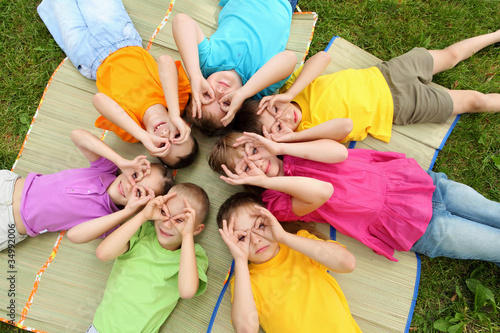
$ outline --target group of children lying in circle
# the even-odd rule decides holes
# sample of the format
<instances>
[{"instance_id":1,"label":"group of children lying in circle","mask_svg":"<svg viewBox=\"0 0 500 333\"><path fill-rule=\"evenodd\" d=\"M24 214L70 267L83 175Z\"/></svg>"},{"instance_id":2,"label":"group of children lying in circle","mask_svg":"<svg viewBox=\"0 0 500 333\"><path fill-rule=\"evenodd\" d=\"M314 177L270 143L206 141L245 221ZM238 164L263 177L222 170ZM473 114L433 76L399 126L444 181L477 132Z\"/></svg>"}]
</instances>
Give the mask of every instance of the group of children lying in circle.
<instances>
[{"instance_id":1,"label":"group of children lying in circle","mask_svg":"<svg viewBox=\"0 0 500 333\"><path fill-rule=\"evenodd\" d=\"M500 112L500 95L466 91L437 89L429 85L433 75L452 67L487 46L500 41L500 31L467 39L442 50L414 49L401 56L366 69L349 69L321 76L331 58L325 51L314 55L292 75L297 59L293 52L285 50L296 1L276 0L222 0L217 31L208 39L194 20L182 12L173 18L173 35L184 64L164 54L156 60L142 47L142 41L120 0L43 0L37 11L57 43L85 77L96 80L98 91L92 102L101 115L94 125L115 132L124 142L139 142L162 163L150 163L144 155L128 161L86 130L74 130L70 137L90 163L89 168L67 170L49 175L30 173L25 179L6 169L0 172L2 191L2 250L7 247L7 230L15 227L16 242L46 232L66 230L69 241L80 243L103 237L95 253L103 261L115 259L101 303L87 332L157 332L180 298L190 298L206 291L208 258L193 237L203 231L210 202L203 188L189 183L174 185L172 170L189 166L198 154L198 144L188 123L210 136L221 135L210 154L209 165L227 183L247 186L250 191L234 194L221 206L217 216L220 233L235 261L235 276L232 282L232 323L235 330L277 332L359 332L340 287L328 271L347 273L355 268L355 257L343 246L320 235L311 224L296 221L329 223L342 233L358 240L394 262L393 251L413 251L427 255L490 261L500 265L500 203L490 201L467 186L449 180L446 175L423 170L414 160L400 153L345 148L342 142L364 139L368 134L388 143L393 123L443 122L451 116L467 112ZM299 276L300 285L293 284L290 278Z\"/></svg>"}]
</instances>

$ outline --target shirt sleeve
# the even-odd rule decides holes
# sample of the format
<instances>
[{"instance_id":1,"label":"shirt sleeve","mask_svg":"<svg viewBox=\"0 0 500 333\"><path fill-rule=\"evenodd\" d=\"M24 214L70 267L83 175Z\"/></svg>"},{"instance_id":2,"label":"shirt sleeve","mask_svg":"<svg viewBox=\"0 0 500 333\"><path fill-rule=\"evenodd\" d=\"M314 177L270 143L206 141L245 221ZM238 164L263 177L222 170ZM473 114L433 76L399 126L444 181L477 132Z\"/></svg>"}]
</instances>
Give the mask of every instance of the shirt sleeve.
<instances>
[{"instance_id":1,"label":"shirt sleeve","mask_svg":"<svg viewBox=\"0 0 500 333\"><path fill-rule=\"evenodd\" d=\"M299 218L293 213L291 200L291 196L288 194L273 190L267 190L262 193L262 199L267 209L281 222L294 221Z\"/></svg>"},{"instance_id":2,"label":"shirt sleeve","mask_svg":"<svg viewBox=\"0 0 500 333\"><path fill-rule=\"evenodd\" d=\"M107 159L103 157L101 157L95 161L90 163L92 165L89 167L100 169L103 173L107 173L111 174L115 173L119 169L118 168L114 163Z\"/></svg>"},{"instance_id":3,"label":"shirt sleeve","mask_svg":"<svg viewBox=\"0 0 500 333\"><path fill-rule=\"evenodd\" d=\"M345 248L345 246L338 242L330 239L326 240L321 239L310 233L306 230L299 230L296 235L307 238L321 241L325 241L335 243ZM329 270L329 268L310 258L309 258L312 264L321 268L321 269L328 270Z\"/></svg>"}]
</instances>

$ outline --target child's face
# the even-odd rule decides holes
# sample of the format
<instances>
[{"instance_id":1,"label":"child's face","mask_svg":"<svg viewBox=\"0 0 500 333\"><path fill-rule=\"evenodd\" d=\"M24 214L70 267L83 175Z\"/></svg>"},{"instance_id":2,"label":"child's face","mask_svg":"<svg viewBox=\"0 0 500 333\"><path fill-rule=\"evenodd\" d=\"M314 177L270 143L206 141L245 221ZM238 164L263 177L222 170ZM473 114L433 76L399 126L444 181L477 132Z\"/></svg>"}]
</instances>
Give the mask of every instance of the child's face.
<instances>
[{"instance_id":1,"label":"child's face","mask_svg":"<svg viewBox=\"0 0 500 333\"><path fill-rule=\"evenodd\" d=\"M158 220L154 221L155 229L159 244L164 248L172 251L178 249L182 242L182 229L186 226L184 207L185 209L184 196L177 195L167 201L166 204L170 216L170 220L164 221ZM194 236L203 230L203 228L199 222L195 220L196 227L193 234Z\"/></svg>"},{"instance_id":2,"label":"child's face","mask_svg":"<svg viewBox=\"0 0 500 333\"><path fill-rule=\"evenodd\" d=\"M273 110L268 110L266 109L260 114L259 119L262 126L270 133L279 133L282 131L281 126L278 120L282 120L283 124L294 132L298 127L302 119L302 113L300 109L293 103L276 103ZM280 117L274 117L278 111L283 111Z\"/></svg>"},{"instance_id":3,"label":"child's face","mask_svg":"<svg viewBox=\"0 0 500 333\"><path fill-rule=\"evenodd\" d=\"M108 187L107 192L111 198L115 205L124 206L126 205L132 194L133 185L129 182L124 174L120 174ZM163 174L161 170L162 166L156 165L151 165L150 174L147 175L140 178L136 178L136 184L145 188L150 188L154 191L155 195L159 195L163 194L163 186L165 182Z\"/></svg>"},{"instance_id":4,"label":"child's face","mask_svg":"<svg viewBox=\"0 0 500 333\"><path fill-rule=\"evenodd\" d=\"M145 123L146 131L151 134L164 138L170 138L170 124L168 112L162 105L158 105L158 108L149 108L143 119ZM168 155L162 158L163 162L168 165L173 165L177 163L179 158L180 157L188 155L193 149L193 140L191 137L181 144L174 144L169 140L171 146ZM179 137L180 133L176 129L175 137Z\"/></svg>"},{"instance_id":5,"label":"child's face","mask_svg":"<svg viewBox=\"0 0 500 333\"><path fill-rule=\"evenodd\" d=\"M252 208L249 206L242 206L235 210L235 212L230 216L235 219L234 230L237 235L242 232L246 232L246 236L239 236L239 242L245 241L245 237L249 237L249 251L248 260L256 264L263 263L273 258L280 250L278 242L271 241L256 234L251 231L253 227L259 229L265 228L263 218L260 216L256 216L252 214Z\"/></svg>"},{"instance_id":6,"label":"child's face","mask_svg":"<svg viewBox=\"0 0 500 333\"><path fill-rule=\"evenodd\" d=\"M202 105L203 114L210 114L213 119L217 121L221 119L226 116L226 112L223 111L220 106L219 101L223 96L229 93L242 87L242 83L241 79L234 69L229 71L222 71L216 72L210 75L207 79L207 81L211 87L214 92L215 98L213 102L209 104Z\"/></svg>"},{"instance_id":7,"label":"child's face","mask_svg":"<svg viewBox=\"0 0 500 333\"><path fill-rule=\"evenodd\" d=\"M244 148L240 147L236 148L238 153L233 157L229 166L233 167L236 173L247 172L251 169L249 167L242 157L246 156L251 161L268 177L274 177L283 175L282 161L275 155L270 153L267 149L261 146L256 148L252 143L246 143Z\"/></svg>"}]
</instances>

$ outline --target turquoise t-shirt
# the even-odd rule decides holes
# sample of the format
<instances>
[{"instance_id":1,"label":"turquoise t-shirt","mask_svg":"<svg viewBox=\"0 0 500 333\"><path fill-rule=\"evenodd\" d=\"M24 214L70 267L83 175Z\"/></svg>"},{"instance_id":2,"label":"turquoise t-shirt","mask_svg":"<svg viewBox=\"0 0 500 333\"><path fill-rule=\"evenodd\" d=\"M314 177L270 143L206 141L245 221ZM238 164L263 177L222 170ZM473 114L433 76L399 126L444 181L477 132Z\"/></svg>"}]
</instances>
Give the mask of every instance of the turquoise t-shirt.
<instances>
[{"instance_id":1,"label":"turquoise t-shirt","mask_svg":"<svg viewBox=\"0 0 500 333\"><path fill-rule=\"evenodd\" d=\"M158 242L154 226L151 222L146 222L130 240L130 249L116 259L110 273L102 301L96 311L93 322L96 329L101 333L128 332L132 333L147 332L157 332L175 307L180 297L178 290L178 277L180 256L181 250L171 251L162 248ZM196 257L198 266L199 286L196 296L201 294L207 289L207 277L205 273L208 267L208 259L205 252L199 244L195 244Z\"/></svg>"},{"instance_id":2,"label":"turquoise t-shirt","mask_svg":"<svg viewBox=\"0 0 500 333\"><path fill-rule=\"evenodd\" d=\"M218 27L209 40L205 38L198 46L201 72L205 78L216 72L234 69L241 78L243 85L269 60L278 53L284 51L290 34L292 11L290 3L286 0L261 0L257 1L239 0L221 0L219 5L224 6L219 15ZM263 90L253 97L259 99L273 93L282 86L286 79L284 79Z\"/></svg>"}]
</instances>

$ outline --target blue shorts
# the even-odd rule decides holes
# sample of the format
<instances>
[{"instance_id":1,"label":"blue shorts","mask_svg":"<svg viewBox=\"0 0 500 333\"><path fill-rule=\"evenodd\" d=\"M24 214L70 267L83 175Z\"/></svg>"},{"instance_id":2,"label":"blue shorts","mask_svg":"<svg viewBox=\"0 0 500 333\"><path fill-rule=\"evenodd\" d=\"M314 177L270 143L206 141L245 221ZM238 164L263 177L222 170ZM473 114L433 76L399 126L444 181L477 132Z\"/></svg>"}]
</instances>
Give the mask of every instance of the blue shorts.
<instances>
[{"instance_id":1,"label":"blue shorts","mask_svg":"<svg viewBox=\"0 0 500 333\"><path fill-rule=\"evenodd\" d=\"M132 46L142 46L142 40L126 11L121 0L44 0L37 8L38 13L57 43L66 54L75 67L86 77L95 80L97 68L108 55L123 47Z\"/></svg>"}]
</instances>

